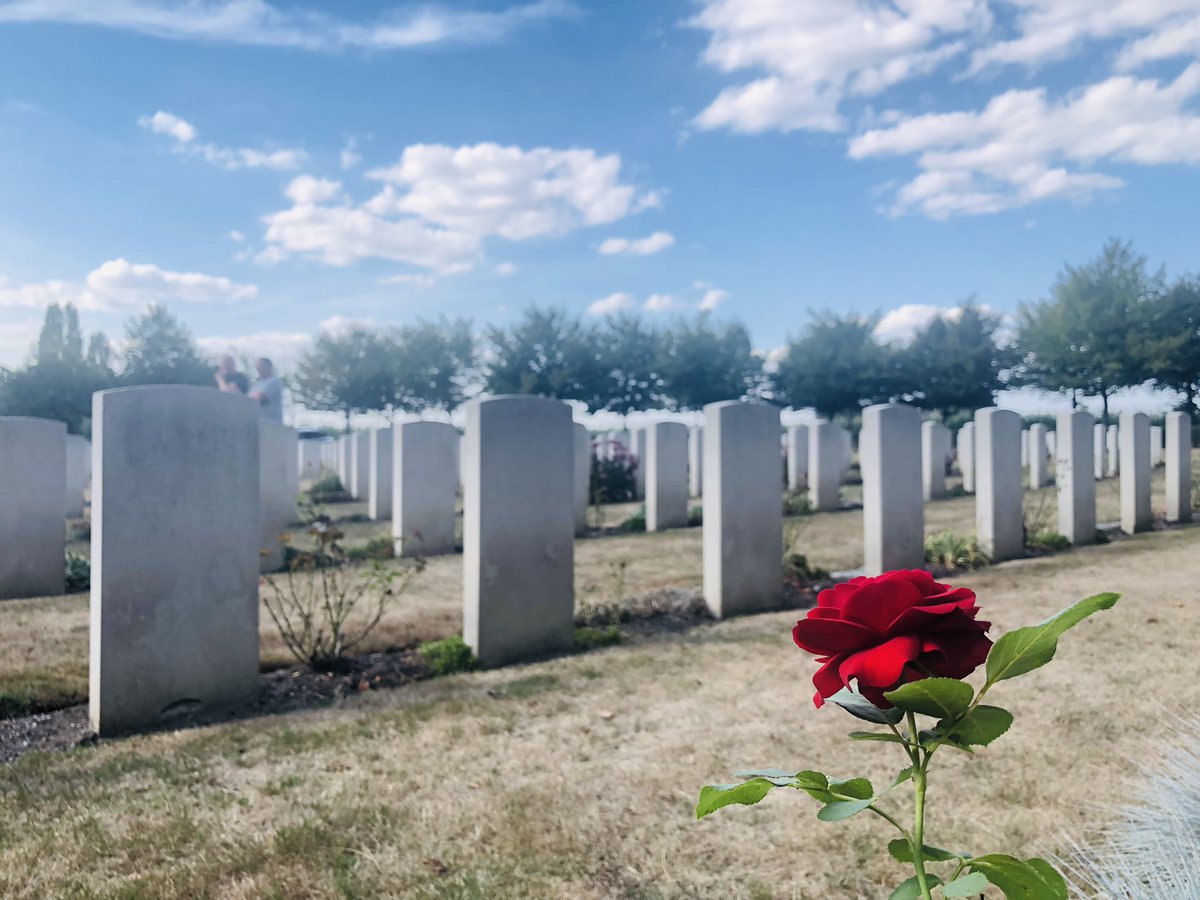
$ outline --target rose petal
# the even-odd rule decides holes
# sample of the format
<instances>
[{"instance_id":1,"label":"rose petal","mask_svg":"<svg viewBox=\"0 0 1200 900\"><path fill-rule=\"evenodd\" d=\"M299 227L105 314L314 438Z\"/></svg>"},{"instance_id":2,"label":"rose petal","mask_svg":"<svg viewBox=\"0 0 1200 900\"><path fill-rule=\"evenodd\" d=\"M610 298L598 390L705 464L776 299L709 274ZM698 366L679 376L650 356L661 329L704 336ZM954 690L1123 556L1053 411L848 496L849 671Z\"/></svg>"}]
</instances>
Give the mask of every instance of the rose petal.
<instances>
[{"instance_id":1,"label":"rose petal","mask_svg":"<svg viewBox=\"0 0 1200 900\"><path fill-rule=\"evenodd\" d=\"M818 618L807 618L798 622L793 630L793 639L797 646L808 652L820 655L830 655L858 649L877 642L879 635L859 623L841 620Z\"/></svg>"},{"instance_id":2,"label":"rose petal","mask_svg":"<svg viewBox=\"0 0 1200 900\"><path fill-rule=\"evenodd\" d=\"M832 696L846 686L838 672L838 667L844 656L840 655L832 658L815 673L812 680L814 685L817 689L816 704L819 709L823 705L824 699Z\"/></svg>"},{"instance_id":3,"label":"rose petal","mask_svg":"<svg viewBox=\"0 0 1200 900\"><path fill-rule=\"evenodd\" d=\"M973 597L931 606L914 606L902 611L882 632L889 635L920 633L940 625L944 627L958 622L961 615L970 620L974 614L970 610L978 611ZM953 616L951 620L942 622L947 616Z\"/></svg>"},{"instance_id":4,"label":"rose petal","mask_svg":"<svg viewBox=\"0 0 1200 900\"><path fill-rule=\"evenodd\" d=\"M842 610L845 618L862 623L881 635L885 634L893 621L903 612L922 602L922 595L916 586L905 580L880 578L859 587L846 602Z\"/></svg>"},{"instance_id":5,"label":"rose petal","mask_svg":"<svg viewBox=\"0 0 1200 900\"><path fill-rule=\"evenodd\" d=\"M852 679L856 679L861 690L864 685L887 689L898 681L906 665L917 658L920 652L920 639L911 635L901 635L876 646L849 654L839 667L839 673L843 681L847 683Z\"/></svg>"}]
</instances>

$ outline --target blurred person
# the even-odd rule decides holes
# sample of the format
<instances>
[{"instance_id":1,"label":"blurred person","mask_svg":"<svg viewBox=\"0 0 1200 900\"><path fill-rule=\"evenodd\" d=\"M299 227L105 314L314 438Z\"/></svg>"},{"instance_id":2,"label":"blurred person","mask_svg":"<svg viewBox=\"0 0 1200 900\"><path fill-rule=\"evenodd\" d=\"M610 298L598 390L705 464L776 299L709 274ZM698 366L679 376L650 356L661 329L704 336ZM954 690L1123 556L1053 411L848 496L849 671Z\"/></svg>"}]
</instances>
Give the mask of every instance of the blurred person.
<instances>
[{"instance_id":1,"label":"blurred person","mask_svg":"<svg viewBox=\"0 0 1200 900\"><path fill-rule=\"evenodd\" d=\"M225 354L220 360L218 368L214 376L220 391L247 395L250 386L247 376L239 371L232 355Z\"/></svg>"},{"instance_id":2,"label":"blurred person","mask_svg":"<svg viewBox=\"0 0 1200 900\"><path fill-rule=\"evenodd\" d=\"M259 378L247 396L259 402L261 418L268 421L282 423L283 419L282 399L283 387L282 380L275 374L272 361L264 356L256 360L255 367Z\"/></svg>"}]
</instances>

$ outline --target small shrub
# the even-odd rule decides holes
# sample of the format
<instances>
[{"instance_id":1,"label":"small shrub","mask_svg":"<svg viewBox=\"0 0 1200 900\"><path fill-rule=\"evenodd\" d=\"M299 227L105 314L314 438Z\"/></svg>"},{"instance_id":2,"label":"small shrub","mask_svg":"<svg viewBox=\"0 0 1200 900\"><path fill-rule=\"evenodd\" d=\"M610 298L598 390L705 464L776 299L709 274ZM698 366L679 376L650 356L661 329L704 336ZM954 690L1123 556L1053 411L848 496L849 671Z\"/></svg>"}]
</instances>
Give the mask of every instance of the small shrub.
<instances>
[{"instance_id":1,"label":"small shrub","mask_svg":"<svg viewBox=\"0 0 1200 900\"><path fill-rule=\"evenodd\" d=\"M974 536L963 536L950 531L943 531L928 537L925 542L925 558L927 562L949 568L974 570L990 564L990 559L982 549Z\"/></svg>"},{"instance_id":2,"label":"small shrub","mask_svg":"<svg viewBox=\"0 0 1200 900\"><path fill-rule=\"evenodd\" d=\"M592 504L627 502L636 498L636 475L638 460L619 446L613 459L602 459L594 455L591 464L590 487L590 499Z\"/></svg>"},{"instance_id":3,"label":"small shrub","mask_svg":"<svg viewBox=\"0 0 1200 900\"><path fill-rule=\"evenodd\" d=\"M633 533L640 533L646 531L646 515L644 506L627 518L620 526L621 531Z\"/></svg>"},{"instance_id":4,"label":"small shrub","mask_svg":"<svg viewBox=\"0 0 1200 900\"><path fill-rule=\"evenodd\" d=\"M85 592L90 590L90 559L67 550L65 558L65 589L67 593Z\"/></svg>"},{"instance_id":5,"label":"small shrub","mask_svg":"<svg viewBox=\"0 0 1200 900\"><path fill-rule=\"evenodd\" d=\"M810 564L805 555L798 553L789 553L783 559L785 573L807 582L821 581L830 577L830 572L818 566Z\"/></svg>"},{"instance_id":6,"label":"small shrub","mask_svg":"<svg viewBox=\"0 0 1200 900\"><path fill-rule=\"evenodd\" d=\"M813 511L808 492L788 491L783 497L783 516L788 517L810 515Z\"/></svg>"},{"instance_id":7,"label":"small shrub","mask_svg":"<svg viewBox=\"0 0 1200 900\"><path fill-rule=\"evenodd\" d=\"M423 642L418 649L418 655L430 674L434 676L444 676L473 670L478 667L478 662L471 649L459 634L443 639Z\"/></svg>"},{"instance_id":8,"label":"small shrub","mask_svg":"<svg viewBox=\"0 0 1200 900\"><path fill-rule=\"evenodd\" d=\"M349 558L340 544L343 534L326 516L318 515L307 529L316 546L315 550L291 552L288 536L283 538L287 568L283 574L263 574L263 579L273 590L262 592L262 601L288 649L300 661L315 669L331 669L376 628L389 607L413 582L424 569L424 560L415 558L389 570L376 560L367 574L349 565Z\"/></svg>"},{"instance_id":9,"label":"small shrub","mask_svg":"<svg viewBox=\"0 0 1200 900\"><path fill-rule=\"evenodd\" d=\"M688 512L687 523L687 527L701 527L703 524L703 509L702 505L697 505L690 508Z\"/></svg>"},{"instance_id":10,"label":"small shrub","mask_svg":"<svg viewBox=\"0 0 1200 900\"><path fill-rule=\"evenodd\" d=\"M617 644L621 642L622 636L619 626L615 625L611 625L603 627L596 627L590 626L576 627L574 631L574 642L577 649L581 651L585 651Z\"/></svg>"},{"instance_id":11,"label":"small shrub","mask_svg":"<svg viewBox=\"0 0 1200 900\"><path fill-rule=\"evenodd\" d=\"M1065 536L1055 531L1043 530L1028 536L1025 543L1030 548L1055 552L1061 552L1071 549L1071 541Z\"/></svg>"},{"instance_id":12,"label":"small shrub","mask_svg":"<svg viewBox=\"0 0 1200 900\"><path fill-rule=\"evenodd\" d=\"M311 503L337 502L343 502L351 499L337 474L328 473L313 483L308 492Z\"/></svg>"},{"instance_id":13,"label":"small shrub","mask_svg":"<svg viewBox=\"0 0 1200 900\"><path fill-rule=\"evenodd\" d=\"M352 560L386 560L395 558L395 548L393 539L387 536L378 536L361 545L357 545L346 549L346 558Z\"/></svg>"}]
</instances>

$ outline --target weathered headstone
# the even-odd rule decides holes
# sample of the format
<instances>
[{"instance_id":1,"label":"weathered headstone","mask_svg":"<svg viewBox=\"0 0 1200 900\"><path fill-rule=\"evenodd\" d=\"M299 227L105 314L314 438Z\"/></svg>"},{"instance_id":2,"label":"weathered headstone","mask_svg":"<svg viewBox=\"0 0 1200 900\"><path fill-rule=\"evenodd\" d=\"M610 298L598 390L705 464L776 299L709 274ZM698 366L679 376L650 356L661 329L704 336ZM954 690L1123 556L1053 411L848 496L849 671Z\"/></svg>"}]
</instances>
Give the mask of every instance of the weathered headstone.
<instances>
[{"instance_id":1,"label":"weathered headstone","mask_svg":"<svg viewBox=\"0 0 1200 900\"><path fill-rule=\"evenodd\" d=\"M458 474L455 459L455 446L459 439L457 430L451 424L428 421L401 423L394 427L392 441L392 532L397 556L428 556L453 553L455 549L455 508Z\"/></svg>"},{"instance_id":2,"label":"weathered headstone","mask_svg":"<svg viewBox=\"0 0 1200 900\"><path fill-rule=\"evenodd\" d=\"M368 443L368 518L375 521L390 521L392 517L393 489L393 462L394 428L371 429L367 437ZM454 466L451 458L442 464Z\"/></svg>"},{"instance_id":3,"label":"weathered headstone","mask_svg":"<svg viewBox=\"0 0 1200 900\"><path fill-rule=\"evenodd\" d=\"M718 618L780 607L782 599L782 514L779 445L780 422L778 409L765 403L729 401L704 406L704 492L705 502L703 532L704 594L709 610ZM836 463L836 442L829 447L831 461Z\"/></svg>"},{"instance_id":4,"label":"weathered headstone","mask_svg":"<svg viewBox=\"0 0 1200 900\"><path fill-rule=\"evenodd\" d=\"M1150 460L1152 468L1162 465L1164 461L1164 427L1151 425L1149 430L1150 438Z\"/></svg>"},{"instance_id":5,"label":"weathered headstone","mask_svg":"<svg viewBox=\"0 0 1200 900\"><path fill-rule=\"evenodd\" d=\"M65 439L66 479L66 518L78 518L83 516L86 489L90 473L91 443L81 435L67 434Z\"/></svg>"},{"instance_id":6,"label":"weathered headstone","mask_svg":"<svg viewBox=\"0 0 1200 900\"><path fill-rule=\"evenodd\" d=\"M293 428L274 422L261 420L259 440L259 504L261 528L260 533L260 567L263 572L278 571L284 564L284 551L281 537L297 517L297 488L293 481L298 461L297 451L293 444L296 433Z\"/></svg>"},{"instance_id":7,"label":"weathered headstone","mask_svg":"<svg viewBox=\"0 0 1200 900\"><path fill-rule=\"evenodd\" d=\"M800 491L807 489L807 483L809 444L808 426L803 425L797 425L788 427L786 434L787 486L790 491Z\"/></svg>"},{"instance_id":8,"label":"weathered headstone","mask_svg":"<svg viewBox=\"0 0 1200 900\"><path fill-rule=\"evenodd\" d=\"M102 391L93 396L94 467L89 694L91 726L102 735L169 722L177 715L219 707L252 695L257 685L259 650L259 413L245 398L199 386L148 386Z\"/></svg>"},{"instance_id":9,"label":"weathered headstone","mask_svg":"<svg viewBox=\"0 0 1200 900\"><path fill-rule=\"evenodd\" d=\"M837 430L840 447L838 482L839 486L844 483L853 463L853 438L851 433L837 425Z\"/></svg>"},{"instance_id":10,"label":"weathered headstone","mask_svg":"<svg viewBox=\"0 0 1200 900\"><path fill-rule=\"evenodd\" d=\"M1049 483L1046 446L1046 430L1044 425L1034 423L1027 431L1027 435L1029 483L1030 487L1035 489L1043 487Z\"/></svg>"},{"instance_id":11,"label":"weathered headstone","mask_svg":"<svg viewBox=\"0 0 1200 900\"><path fill-rule=\"evenodd\" d=\"M66 493L66 426L61 422L38 418L0 417L0 599L63 594L65 546L64 500Z\"/></svg>"},{"instance_id":12,"label":"weathered headstone","mask_svg":"<svg viewBox=\"0 0 1200 900\"><path fill-rule=\"evenodd\" d=\"M866 575L875 576L891 570L922 567L924 563L924 519L922 481L924 447L930 422L922 423L919 411L909 406L886 404L868 407L863 413L859 447L863 492L864 536L864 570Z\"/></svg>"},{"instance_id":13,"label":"weathered headstone","mask_svg":"<svg viewBox=\"0 0 1200 900\"><path fill-rule=\"evenodd\" d=\"M365 501L368 497L370 478L370 448L368 432L362 432L349 435L351 449L351 464L349 494L356 500Z\"/></svg>"},{"instance_id":14,"label":"weathered headstone","mask_svg":"<svg viewBox=\"0 0 1200 900\"><path fill-rule=\"evenodd\" d=\"M1057 488L1058 516L1058 530L1075 545L1091 544L1095 541L1096 527L1096 507L1094 465L1094 419L1088 412L1080 411L1058 413L1056 424L1056 441L1055 479Z\"/></svg>"},{"instance_id":15,"label":"weathered headstone","mask_svg":"<svg viewBox=\"0 0 1200 900\"><path fill-rule=\"evenodd\" d=\"M840 486L842 474L842 463L843 445L839 427L834 423L819 419L809 430L809 454L808 471L810 504L815 511L837 510L841 508ZM771 466L773 470L778 471L778 453Z\"/></svg>"},{"instance_id":16,"label":"weathered headstone","mask_svg":"<svg viewBox=\"0 0 1200 900\"><path fill-rule=\"evenodd\" d=\"M497 396L466 404L464 515L464 637L484 666L500 665L530 656L573 647L574 573L574 442L571 407L559 401L527 396Z\"/></svg>"},{"instance_id":17,"label":"weathered headstone","mask_svg":"<svg viewBox=\"0 0 1200 900\"><path fill-rule=\"evenodd\" d=\"M646 456L646 530L652 532L687 526L688 513L687 443L688 435L687 425L673 422L657 422L646 430L645 452Z\"/></svg>"},{"instance_id":18,"label":"weathered headstone","mask_svg":"<svg viewBox=\"0 0 1200 900\"><path fill-rule=\"evenodd\" d=\"M1166 517L1168 522L1189 522L1192 517L1191 503L1192 489L1191 450L1191 418L1186 414L1179 411L1166 414L1165 429L1166 445L1165 449Z\"/></svg>"},{"instance_id":19,"label":"weathered headstone","mask_svg":"<svg viewBox=\"0 0 1200 900\"><path fill-rule=\"evenodd\" d=\"M962 479L963 490L968 493L975 493L975 424L972 420L958 430L957 447L957 460Z\"/></svg>"},{"instance_id":20,"label":"weathered headstone","mask_svg":"<svg viewBox=\"0 0 1200 900\"><path fill-rule=\"evenodd\" d=\"M949 446L950 433L941 423L930 421L921 423L920 432L921 479L923 497L926 501L944 498L946 494L946 458ZM902 417L907 422L908 416Z\"/></svg>"},{"instance_id":21,"label":"weathered headstone","mask_svg":"<svg viewBox=\"0 0 1200 900\"><path fill-rule=\"evenodd\" d=\"M1048 431L1046 434L1046 441L1047 455L1050 461L1054 461L1057 456L1057 447L1056 443L1057 439L1056 431Z\"/></svg>"},{"instance_id":22,"label":"weathered headstone","mask_svg":"<svg viewBox=\"0 0 1200 900\"><path fill-rule=\"evenodd\" d=\"M642 500L646 499L647 481L647 453L648 427L632 429L630 435L630 451L637 464L634 474L635 488L635 499Z\"/></svg>"},{"instance_id":23,"label":"weathered headstone","mask_svg":"<svg viewBox=\"0 0 1200 900\"><path fill-rule=\"evenodd\" d=\"M1108 467L1107 460L1107 432L1104 424L1096 423L1093 429L1093 440L1094 474L1095 480L1100 480L1106 477Z\"/></svg>"},{"instance_id":24,"label":"weathered headstone","mask_svg":"<svg viewBox=\"0 0 1200 900\"><path fill-rule=\"evenodd\" d=\"M1147 530L1151 527L1151 483L1149 418L1145 413L1122 412L1119 419L1120 485L1121 531L1130 534Z\"/></svg>"},{"instance_id":25,"label":"weathered headstone","mask_svg":"<svg viewBox=\"0 0 1200 900\"><path fill-rule=\"evenodd\" d=\"M702 497L703 491L703 439L704 431L703 427L694 427L689 430L689 492L692 497Z\"/></svg>"},{"instance_id":26,"label":"weathered headstone","mask_svg":"<svg viewBox=\"0 0 1200 900\"><path fill-rule=\"evenodd\" d=\"M1022 468L1028 468L1030 464L1029 441L1029 430L1024 428L1021 432L1021 462Z\"/></svg>"},{"instance_id":27,"label":"weathered headstone","mask_svg":"<svg viewBox=\"0 0 1200 900\"><path fill-rule=\"evenodd\" d=\"M985 408L975 413L976 467L976 523L977 537L982 548L994 563L1018 557L1023 554L1023 476L1020 453L1021 437L1021 417L1016 413L1007 409Z\"/></svg>"},{"instance_id":28,"label":"weathered headstone","mask_svg":"<svg viewBox=\"0 0 1200 900\"><path fill-rule=\"evenodd\" d=\"M1118 424L1113 424L1108 426L1106 434L1106 473L1108 477L1116 477L1120 474L1122 462L1119 448L1120 444L1120 428ZM1148 451L1148 435L1147 437L1147 453Z\"/></svg>"},{"instance_id":29,"label":"weathered headstone","mask_svg":"<svg viewBox=\"0 0 1200 900\"><path fill-rule=\"evenodd\" d=\"M349 494L350 490L353 465L353 446L351 434L344 434L338 437L338 476L344 490Z\"/></svg>"},{"instance_id":30,"label":"weathered headstone","mask_svg":"<svg viewBox=\"0 0 1200 900\"><path fill-rule=\"evenodd\" d=\"M314 439L298 440L298 463L299 477L306 481L312 481L320 477L321 470L328 467L326 448L334 445Z\"/></svg>"},{"instance_id":31,"label":"weathered headstone","mask_svg":"<svg viewBox=\"0 0 1200 900\"><path fill-rule=\"evenodd\" d=\"M575 529L576 536L587 533L587 514L589 503L592 454L591 436L586 426L580 423L574 423L573 427L575 444L574 467Z\"/></svg>"}]
</instances>

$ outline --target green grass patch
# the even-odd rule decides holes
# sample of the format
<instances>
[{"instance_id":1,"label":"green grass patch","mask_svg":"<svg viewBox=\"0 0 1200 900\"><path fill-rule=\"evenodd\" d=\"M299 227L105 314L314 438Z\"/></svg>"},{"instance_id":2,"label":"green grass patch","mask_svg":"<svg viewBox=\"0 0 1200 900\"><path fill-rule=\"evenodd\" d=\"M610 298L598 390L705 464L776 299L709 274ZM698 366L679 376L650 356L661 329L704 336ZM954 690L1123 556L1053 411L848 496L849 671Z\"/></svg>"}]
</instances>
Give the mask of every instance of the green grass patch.
<instances>
[{"instance_id":1,"label":"green grass patch","mask_svg":"<svg viewBox=\"0 0 1200 900\"><path fill-rule=\"evenodd\" d=\"M418 655L431 676L444 676L476 669L479 664L473 652L460 635L455 635L443 639L424 642L418 647Z\"/></svg>"},{"instance_id":2,"label":"green grass patch","mask_svg":"<svg viewBox=\"0 0 1200 900\"><path fill-rule=\"evenodd\" d=\"M617 625L609 625L599 627L591 626L576 627L574 631L574 642L577 649L583 651L619 644L623 638L620 629Z\"/></svg>"}]
</instances>

